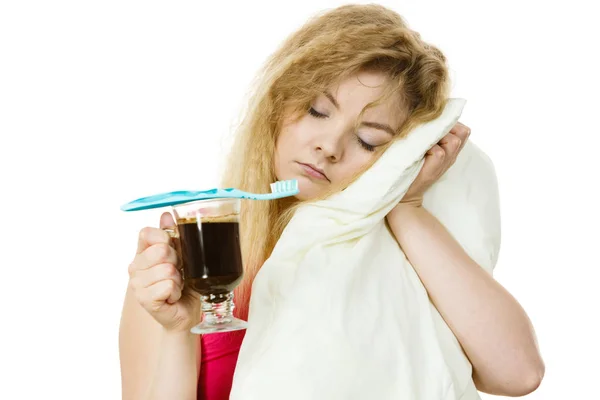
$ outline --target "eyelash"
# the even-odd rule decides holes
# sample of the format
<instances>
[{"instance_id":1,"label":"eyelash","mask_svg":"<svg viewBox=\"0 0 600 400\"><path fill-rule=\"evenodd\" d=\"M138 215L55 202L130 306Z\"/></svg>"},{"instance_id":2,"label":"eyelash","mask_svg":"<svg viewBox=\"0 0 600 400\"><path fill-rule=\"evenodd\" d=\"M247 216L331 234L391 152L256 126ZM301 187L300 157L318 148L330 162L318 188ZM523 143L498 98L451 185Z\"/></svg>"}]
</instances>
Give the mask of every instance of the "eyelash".
<instances>
[{"instance_id":1,"label":"eyelash","mask_svg":"<svg viewBox=\"0 0 600 400\"><path fill-rule=\"evenodd\" d=\"M356 134L357 141L361 147L370 152L372 152L375 150L375 146L369 144L365 142L357 135ZM309 111L308 111L311 116L322 119L322 118L326 118L327 116L316 111L314 108L310 107Z\"/></svg>"},{"instance_id":2,"label":"eyelash","mask_svg":"<svg viewBox=\"0 0 600 400\"><path fill-rule=\"evenodd\" d=\"M375 146L369 144L365 142L357 135L356 136L357 140L360 145L366 150L370 152L372 152L375 150Z\"/></svg>"},{"instance_id":3,"label":"eyelash","mask_svg":"<svg viewBox=\"0 0 600 400\"><path fill-rule=\"evenodd\" d=\"M327 116L316 111L314 108L310 107L309 112L309 114L313 116L313 117L320 118L326 118Z\"/></svg>"}]
</instances>

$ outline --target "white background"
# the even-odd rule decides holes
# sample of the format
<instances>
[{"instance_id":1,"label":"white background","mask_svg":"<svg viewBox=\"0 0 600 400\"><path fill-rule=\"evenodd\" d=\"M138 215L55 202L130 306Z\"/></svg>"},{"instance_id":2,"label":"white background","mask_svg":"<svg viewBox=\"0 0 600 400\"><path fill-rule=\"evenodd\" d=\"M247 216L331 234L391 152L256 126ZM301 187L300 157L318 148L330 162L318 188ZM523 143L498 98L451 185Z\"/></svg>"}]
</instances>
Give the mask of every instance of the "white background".
<instances>
[{"instance_id":1,"label":"white background","mask_svg":"<svg viewBox=\"0 0 600 400\"><path fill-rule=\"evenodd\" d=\"M157 225L159 212L123 213L118 206L140 196L168 190L206 188L216 185L224 147L254 73L281 41L315 12L344 3L339 1L167 2L145 1L14 1L0 4L0 94L1 258L0 399L119 399L120 383L117 336L122 301L127 282L127 266L135 252L137 233L144 225ZM597 39L600 35L596 15L583 0L560 3L521 1L486 2L482 1L381 1L404 16L412 28L447 54L453 77L453 96L468 99L461 121L473 129L471 139L491 157L497 169L502 206L503 242L496 277L526 308L537 330L547 369L543 385L528 399L559 399L600 398L597 387L600 351L598 268L599 227L598 162L600 158Z\"/></svg>"}]
</instances>

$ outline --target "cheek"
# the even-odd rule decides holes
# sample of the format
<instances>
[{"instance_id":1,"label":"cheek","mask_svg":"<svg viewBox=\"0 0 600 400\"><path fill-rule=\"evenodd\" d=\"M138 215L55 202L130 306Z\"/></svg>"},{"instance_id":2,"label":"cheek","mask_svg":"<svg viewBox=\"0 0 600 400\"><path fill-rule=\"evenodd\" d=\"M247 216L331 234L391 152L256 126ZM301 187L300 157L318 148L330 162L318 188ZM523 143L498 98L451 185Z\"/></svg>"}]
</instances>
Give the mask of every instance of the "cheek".
<instances>
[{"instance_id":1,"label":"cheek","mask_svg":"<svg viewBox=\"0 0 600 400\"><path fill-rule=\"evenodd\" d=\"M299 151L306 146L306 140L308 139L308 135L302 133L306 131L304 131L300 124L289 126L282 130L277 140L276 149L277 157L282 161L289 160L299 153Z\"/></svg>"},{"instance_id":2,"label":"cheek","mask_svg":"<svg viewBox=\"0 0 600 400\"><path fill-rule=\"evenodd\" d=\"M279 180L281 179L282 169L282 163L281 146L281 142L279 138L278 139L276 143L273 161L274 165L273 164L275 174L278 181Z\"/></svg>"},{"instance_id":3,"label":"cheek","mask_svg":"<svg viewBox=\"0 0 600 400\"><path fill-rule=\"evenodd\" d=\"M359 150L352 153L351 157L348 157L348 161L344 165L340 165L337 172L338 172L335 177L337 182L345 180L351 177L363 169L367 165L372 161L375 155L366 152L361 150Z\"/></svg>"},{"instance_id":4,"label":"cheek","mask_svg":"<svg viewBox=\"0 0 600 400\"><path fill-rule=\"evenodd\" d=\"M293 143L291 143L291 133L289 129L283 129L280 133L277 139L275 148L274 161L274 167L276 176L278 180L284 180L286 175L286 165L291 161L290 158L292 155L289 149L293 148Z\"/></svg>"}]
</instances>

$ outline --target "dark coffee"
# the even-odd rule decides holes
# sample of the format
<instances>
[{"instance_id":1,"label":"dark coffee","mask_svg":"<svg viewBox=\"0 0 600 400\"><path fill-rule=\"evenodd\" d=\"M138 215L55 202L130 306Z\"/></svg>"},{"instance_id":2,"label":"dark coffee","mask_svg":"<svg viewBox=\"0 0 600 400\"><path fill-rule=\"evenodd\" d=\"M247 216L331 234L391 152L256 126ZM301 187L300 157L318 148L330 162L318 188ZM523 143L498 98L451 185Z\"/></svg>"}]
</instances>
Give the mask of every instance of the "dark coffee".
<instances>
[{"instance_id":1,"label":"dark coffee","mask_svg":"<svg viewBox=\"0 0 600 400\"><path fill-rule=\"evenodd\" d=\"M183 274L185 285L203 295L217 295L230 293L239 284L243 276L243 270L239 238L239 223L233 217L222 217L212 218L208 217L200 223L196 220L181 220L177 221L179 236L179 243L177 243L182 258Z\"/></svg>"}]
</instances>

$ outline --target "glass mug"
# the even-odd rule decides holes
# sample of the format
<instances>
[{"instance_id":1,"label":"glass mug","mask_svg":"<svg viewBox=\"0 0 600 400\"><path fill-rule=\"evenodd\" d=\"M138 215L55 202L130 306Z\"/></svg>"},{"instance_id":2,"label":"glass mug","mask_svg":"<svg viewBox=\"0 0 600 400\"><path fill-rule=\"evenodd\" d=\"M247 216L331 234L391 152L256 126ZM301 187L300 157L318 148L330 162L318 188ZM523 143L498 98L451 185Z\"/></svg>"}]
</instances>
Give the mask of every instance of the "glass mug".
<instances>
[{"instance_id":1,"label":"glass mug","mask_svg":"<svg viewBox=\"0 0 600 400\"><path fill-rule=\"evenodd\" d=\"M182 275L184 286L200 294L203 317L202 322L191 329L191 333L200 334L240 330L246 328L247 322L233 317L234 304L233 299L233 291L243 278L243 269L239 236L239 221L240 199L222 199L203 200L172 206L176 227L165 229L172 238L179 260L179 270Z\"/></svg>"}]
</instances>

